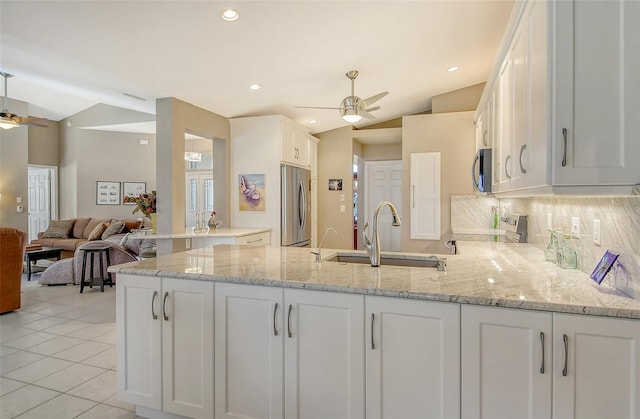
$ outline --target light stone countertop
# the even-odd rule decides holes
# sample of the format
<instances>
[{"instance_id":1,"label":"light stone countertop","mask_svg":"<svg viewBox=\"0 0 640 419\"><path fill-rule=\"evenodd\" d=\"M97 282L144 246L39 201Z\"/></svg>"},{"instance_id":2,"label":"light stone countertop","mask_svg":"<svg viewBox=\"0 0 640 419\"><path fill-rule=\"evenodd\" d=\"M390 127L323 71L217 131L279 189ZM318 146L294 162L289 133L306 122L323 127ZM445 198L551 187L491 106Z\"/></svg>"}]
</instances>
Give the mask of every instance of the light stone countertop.
<instances>
[{"instance_id":1,"label":"light stone countertop","mask_svg":"<svg viewBox=\"0 0 640 419\"><path fill-rule=\"evenodd\" d=\"M222 227L212 230L205 234L194 234L191 228L183 233L151 234L138 233L131 236L131 238L138 239L169 239L204 238L227 237L240 237L272 231L270 228L246 228Z\"/></svg>"},{"instance_id":2,"label":"light stone countertop","mask_svg":"<svg viewBox=\"0 0 640 419\"><path fill-rule=\"evenodd\" d=\"M447 258L447 272L439 272L433 268L423 268L384 266L373 268L369 265L340 263L325 261L317 264L310 248L222 245L183 252L110 267L109 272L184 279L216 281L374 295L569 313L640 319L640 302L604 284L599 286L580 270L565 270L545 261L542 250L528 244L473 242L460 242L460 255L439 255ZM322 249L323 259L329 259L337 253L355 253L351 251Z\"/></svg>"}]
</instances>

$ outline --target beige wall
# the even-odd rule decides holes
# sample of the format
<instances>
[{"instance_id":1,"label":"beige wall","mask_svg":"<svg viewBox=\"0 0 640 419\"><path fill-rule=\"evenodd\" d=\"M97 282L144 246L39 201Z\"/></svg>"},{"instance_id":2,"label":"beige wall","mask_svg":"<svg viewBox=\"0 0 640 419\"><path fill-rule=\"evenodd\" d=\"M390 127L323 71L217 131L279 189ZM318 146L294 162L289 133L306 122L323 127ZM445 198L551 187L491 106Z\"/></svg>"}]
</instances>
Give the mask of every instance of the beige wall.
<instances>
[{"instance_id":1,"label":"beige wall","mask_svg":"<svg viewBox=\"0 0 640 419\"><path fill-rule=\"evenodd\" d=\"M148 191L156 188L155 173L155 136L151 134L138 134L82 129L86 127L155 120L154 115L132 111L107 105L99 104L61 121L59 125L60 140L59 163L59 219L79 217L125 218L140 217L140 214L132 215L133 207L128 205L96 205L96 181L139 182L146 182ZM149 140L149 145L139 145L139 139Z\"/></svg>"},{"instance_id":2,"label":"beige wall","mask_svg":"<svg viewBox=\"0 0 640 419\"><path fill-rule=\"evenodd\" d=\"M360 156L365 160L369 161L392 160L402 160L402 143L396 143L394 144L362 144L362 153Z\"/></svg>"},{"instance_id":3,"label":"beige wall","mask_svg":"<svg viewBox=\"0 0 640 419\"><path fill-rule=\"evenodd\" d=\"M353 200L352 170L354 147L352 136L352 126L347 126L315 135L320 139L318 145L318 240L320 240L328 226L336 229L338 234L329 233L323 245L327 248L353 249L353 218L352 214ZM343 179L343 191L328 191L328 185L329 179ZM340 205L345 205L345 212L340 211ZM344 195L344 202L340 201L340 195Z\"/></svg>"},{"instance_id":4,"label":"beige wall","mask_svg":"<svg viewBox=\"0 0 640 419\"><path fill-rule=\"evenodd\" d=\"M450 195L473 194L470 176L471 165L475 150L475 127L472 119L474 112L457 112L455 113L411 116L403 117L402 146L403 176L403 211L402 218L409 221L402 230L402 251L407 252L442 253L450 252L443 244L451 238L450 219ZM410 153L441 151L441 241L421 240L410 240Z\"/></svg>"},{"instance_id":5,"label":"beige wall","mask_svg":"<svg viewBox=\"0 0 640 419\"><path fill-rule=\"evenodd\" d=\"M230 159L230 127L227 119L219 115L174 98L161 98L156 101L156 137L157 141L156 164L156 178L158 198L158 231L164 233L179 233L185 231L185 175L184 170L185 132L196 134L202 137L220 140L214 142L214 165L216 172L216 185L225 185L216 189L216 210L219 214L218 218L227 225L229 221L229 172L228 163Z\"/></svg>"},{"instance_id":6,"label":"beige wall","mask_svg":"<svg viewBox=\"0 0 640 419\"><path fill-rule=\"evenodd\" d=\"M59 122L55 121L47 121L47 127L28 127L28 134L29 138L28 145L28 161L30 165L37 165L58 166L59 158L60 141L59 136Z\"/></svg>"},{"instance_id":7,"label":"beige wall","mask_svg":"<svg viewBox=\"0 0 640 419\"><path fill-rule=\"evenodd\" d=\"M28 127L22 126L8 130L0 129L0 225L7 227L12 227L28 232ZM28 105L24 102L9 99L8 107L14 114L23 115L28 115ZM21 214L16 211L16 199L19 195L22 199L22 204L25 209Z\"/></svg>"},{"instance_id":8,"label":"beige wall","mask_svg":"<svg viewBox=\"0 0 640 419\"><path fill-rule=\"evenodd\" d=\"M486 83L480 83L475 85L434 96L432 98L432 114L441 113L457 112L466 111L475 111L477 107Z\"/></svg>"}]
</instances>

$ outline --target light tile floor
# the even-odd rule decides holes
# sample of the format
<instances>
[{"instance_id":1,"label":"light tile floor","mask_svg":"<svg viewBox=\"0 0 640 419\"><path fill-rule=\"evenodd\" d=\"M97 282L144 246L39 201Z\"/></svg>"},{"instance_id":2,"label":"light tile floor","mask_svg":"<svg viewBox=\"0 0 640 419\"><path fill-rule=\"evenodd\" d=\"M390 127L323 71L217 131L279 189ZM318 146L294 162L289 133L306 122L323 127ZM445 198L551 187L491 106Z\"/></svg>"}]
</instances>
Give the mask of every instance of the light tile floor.
<instances>
[{"instance_id":1,"label":"light tile floor","mask_svg":"<svg viewBox=\"0 0 640 419\"><path fill-rule=\"evenodd\" d=\"M61 419L72 418L88 419L135 418L135 406L117 400L116 387L115 288L106 287L102 294L99 287L87 288L80 295L78 286L40 286L36 283L40 275L34 275L29 283L23 276L22 289L22 306L20 310L0 315L0 419L18 418L22 419L33 418Z\"/></svg>"}]
</instances>

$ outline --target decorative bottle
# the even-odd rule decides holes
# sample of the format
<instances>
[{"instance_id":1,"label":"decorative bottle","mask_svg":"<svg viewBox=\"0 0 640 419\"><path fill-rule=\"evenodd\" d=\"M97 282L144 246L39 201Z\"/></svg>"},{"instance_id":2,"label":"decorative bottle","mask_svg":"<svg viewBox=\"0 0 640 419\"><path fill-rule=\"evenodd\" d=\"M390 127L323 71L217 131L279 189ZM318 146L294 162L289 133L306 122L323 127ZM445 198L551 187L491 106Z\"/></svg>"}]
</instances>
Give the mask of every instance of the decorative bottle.
<instances>
[{"instance_id":1,"label":"decorative bottle","mask_svg":"<svg viewBox=\"0 0 640 419\"><path fill-rule=\"evenodd\" d=\"M208 225L210 230L215 230L217 226L217 224L215 221L216 212L214 211L212 211L211 216L208 221Z\"/></svg>"}]
</instances>

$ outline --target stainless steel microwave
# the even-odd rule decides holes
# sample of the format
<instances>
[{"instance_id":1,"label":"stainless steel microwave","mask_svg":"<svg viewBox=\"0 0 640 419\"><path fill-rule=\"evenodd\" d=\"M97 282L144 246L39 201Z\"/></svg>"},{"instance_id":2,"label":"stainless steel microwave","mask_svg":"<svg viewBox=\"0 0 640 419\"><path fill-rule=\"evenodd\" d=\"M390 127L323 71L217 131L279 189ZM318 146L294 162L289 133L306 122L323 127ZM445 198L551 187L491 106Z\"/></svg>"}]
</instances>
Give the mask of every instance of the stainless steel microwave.
<instances>
[{"instance_id":1,"label":"stainless steel microwave","mask_svg":"<svg viewBox=\"0 0 640 419\"><path fill-rule=\"evenodd\" d=\"M480 192L490 193L492 181L491 172L491 167L492 149L479 149L473 161L472 168L472 178L474 189Z\"/></svg>"}]
</instances>

